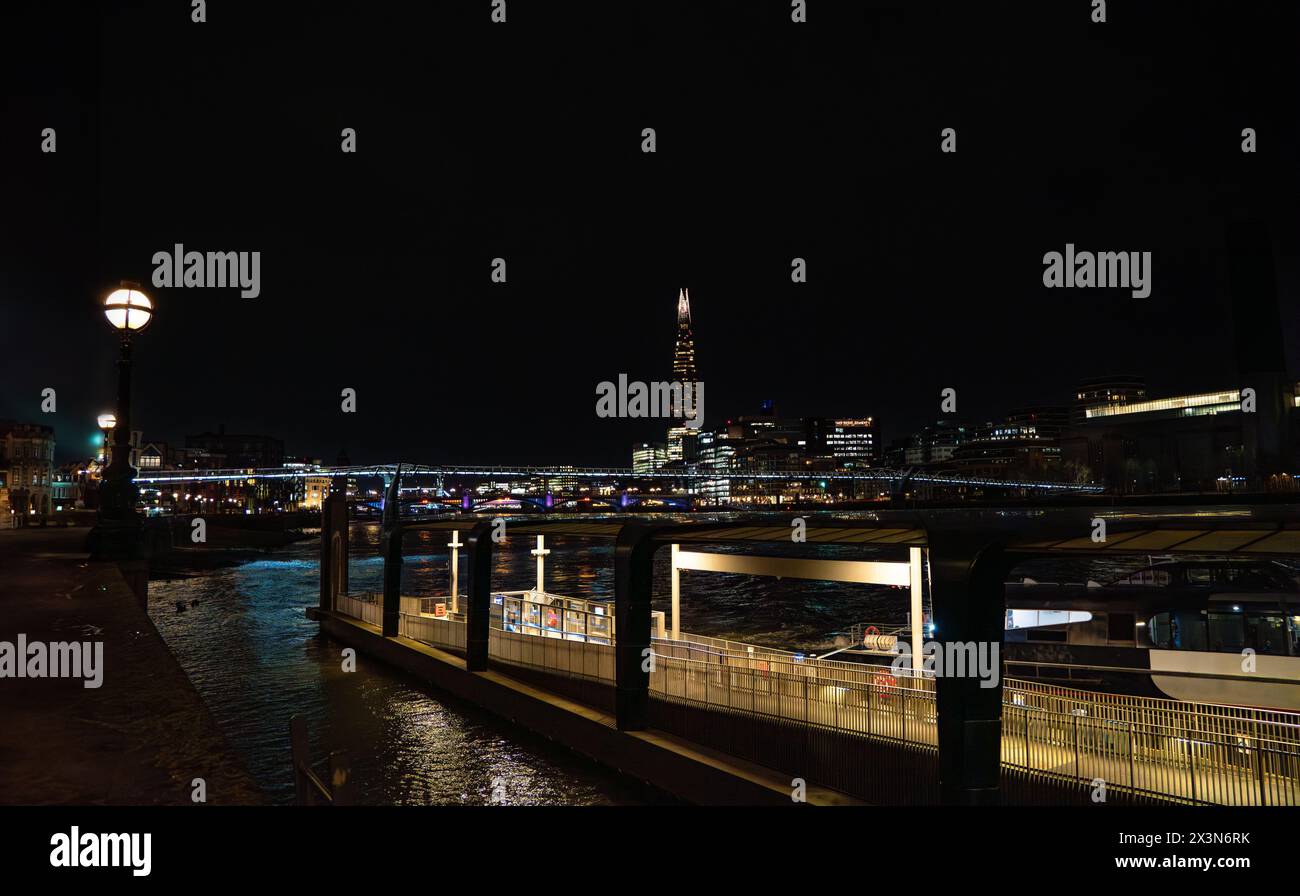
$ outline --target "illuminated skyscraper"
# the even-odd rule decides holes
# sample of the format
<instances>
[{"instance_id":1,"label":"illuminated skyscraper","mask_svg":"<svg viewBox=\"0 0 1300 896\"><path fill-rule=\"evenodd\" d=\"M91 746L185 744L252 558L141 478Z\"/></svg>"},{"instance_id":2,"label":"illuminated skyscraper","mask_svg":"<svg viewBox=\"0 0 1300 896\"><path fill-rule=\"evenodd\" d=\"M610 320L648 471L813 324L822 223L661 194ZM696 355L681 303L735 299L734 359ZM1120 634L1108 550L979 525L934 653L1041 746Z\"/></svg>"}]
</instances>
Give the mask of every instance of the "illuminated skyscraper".
<instances>
[{"instance_id":1,"label":"illuminated skyscraper","mask_svg":"<svg viewBox=\"0 0 1300 896\"><path fill-rule=\"evenodd\" d=\"M679 294L677 314L677 332L673 363L673 379L684 386L698 382L698 373L696 365L694 337L692 329L688 290L682 287ZM669 428L667 436L667 461L672 462L687 459L683 444L689 433L688 429L679 423ZM672 414L676 417L684 416L684 409L673 405Z\"/></svg>"},{"instance_id":2,"label":"illuminated skyscraper","mask_svg":"<svg viewBox=\"0 0 1300 896\"><path fill-rule=\"evenodd\" d=\"M679 294L677 317L677 333L673 364L673 377L675 381L685 384L695 382L698 378L695 355L695 347L691 321L688 291L684 287Z\"/></svg>"}]
</instances>

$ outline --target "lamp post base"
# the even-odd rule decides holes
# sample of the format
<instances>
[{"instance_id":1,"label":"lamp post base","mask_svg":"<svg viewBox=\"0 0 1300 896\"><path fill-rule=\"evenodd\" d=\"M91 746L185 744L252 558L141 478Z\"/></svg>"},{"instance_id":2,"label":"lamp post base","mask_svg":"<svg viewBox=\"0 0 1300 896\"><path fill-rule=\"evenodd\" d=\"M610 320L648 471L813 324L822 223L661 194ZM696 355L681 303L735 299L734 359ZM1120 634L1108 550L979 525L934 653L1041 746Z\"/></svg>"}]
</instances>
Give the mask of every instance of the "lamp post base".
<instances>
[{"instance_id":1,"label":"lamp post base","mask_svg":"<svg viewBox=\"0 0 1300 896\"><path fill-rule=\"evenodd\" d=\"M124 520L99 520L87 537L86 545L92 561L115 563L143 610L148 611L148 590L149 564L145 558L143 526L138 518Z\"/></svg>"},{"instance_id":2,"label":"lamp post base","mask_svg":"<svg viewBox=\"0 0 1300 896\"><path fill-rule=\"evenodd\" d=\"M93 561L131 561L143 558L143 528L140 519L116 520L100 518L87 536L86 545Z\"/></svg>"}]
</instances>

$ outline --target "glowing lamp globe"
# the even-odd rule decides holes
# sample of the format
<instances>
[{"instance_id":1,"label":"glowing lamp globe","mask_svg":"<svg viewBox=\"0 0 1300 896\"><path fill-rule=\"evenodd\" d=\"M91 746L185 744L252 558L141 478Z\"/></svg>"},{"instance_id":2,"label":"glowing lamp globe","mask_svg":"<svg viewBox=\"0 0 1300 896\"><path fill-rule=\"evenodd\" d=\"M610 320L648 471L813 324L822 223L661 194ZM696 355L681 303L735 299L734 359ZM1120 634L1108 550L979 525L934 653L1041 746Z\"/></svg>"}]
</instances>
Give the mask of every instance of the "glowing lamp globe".
<instances>
[{"instance_id":1,"label":"glowing lamp globe","mask_svg":"<svg viewBox=\"0 0 1300 896\"><path fill-rule=\"evenodd\" d=\"M108 430L114 428L116 424L115 414L107 413L98 416L97 421L98 425L101 430Z\"/></svg>"},{"instance_id":2,"label":"glowing lamp globe","mask_svg":"<svg viewBox=\"0 0 1300 896\"><path fill-rule=\"evenodd\" d=\"M115 329L125 332L138 332L148 325L153 315L153 303L142 291L131 288L119 288L109 294L104 303L104 312L109 322Z\"/></svg>"}]
</instances>

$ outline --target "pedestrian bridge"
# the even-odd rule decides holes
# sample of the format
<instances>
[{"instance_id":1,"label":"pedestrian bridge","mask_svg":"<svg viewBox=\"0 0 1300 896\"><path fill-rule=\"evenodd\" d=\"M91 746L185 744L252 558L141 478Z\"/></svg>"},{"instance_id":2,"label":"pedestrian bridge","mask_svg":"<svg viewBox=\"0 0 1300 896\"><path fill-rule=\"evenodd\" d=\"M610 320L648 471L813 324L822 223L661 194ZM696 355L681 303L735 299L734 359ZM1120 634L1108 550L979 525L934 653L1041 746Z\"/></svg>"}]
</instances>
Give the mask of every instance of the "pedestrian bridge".
<instances>
[{"instance_id":1,"label":"pedestrian bridge","mask_svg":"<svg viewBox=\"0 0 1300 896\"><path fill-rule=\"evenodd\" d=\"M413 464L398 463L351 466L307 466L287 467L169 470L141 472L134 481L159 487L194 482L229 482L298 479L326 477L334 479L378 477L390 482L394 477L440 480L444 478L508 481L529 480L562 482L573 481L602 484L647 481L665 482L740 481L775 482L817 479L839 484L874 483L899 488L926 486L1036 493L1045 495L1102 494L1104 487L1096 484L1037 480L1004 479L953 472L932 472L874 467L857 469L813 470L805 468L740 470L699 468L639 470L627 467L580 467L576 466Z\"/></svg>"}]
</instances>

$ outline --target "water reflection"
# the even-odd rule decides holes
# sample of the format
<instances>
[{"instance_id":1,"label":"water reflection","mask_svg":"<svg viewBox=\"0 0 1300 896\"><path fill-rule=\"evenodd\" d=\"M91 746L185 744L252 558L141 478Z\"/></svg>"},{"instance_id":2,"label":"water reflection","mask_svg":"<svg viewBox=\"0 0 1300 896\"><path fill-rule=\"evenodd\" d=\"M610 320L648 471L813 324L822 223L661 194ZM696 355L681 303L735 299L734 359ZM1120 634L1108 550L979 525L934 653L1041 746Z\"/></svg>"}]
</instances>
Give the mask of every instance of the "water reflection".
<instances>
[{"instance_id":1,"label":"water reflection","mask_svg":"<svg viewBox=\"0 0 1300 896\"><path fill-rule=\"evenodd\" d=\"M318 625L305 618L304 609L318 600L317 544L303 543L264 560L181 579L150 582L150 615L234 746L272 802L292 802L293 786L289 767L288 720L295 712L307 718L314 757L323 760L330 750L346 750L351 760L359 802L374 804L603 804L637 802L644 794L628 782L548 742L515 729L476 708L453 701L388 668L358 656L358 673L343 673L341 646L318 636ZM409 580L431 584L446 572L433 555L409 563ZM377 557L361 555L351 561L353 580L378 583L382 567Z\"/></svg>"}]
</instances>

